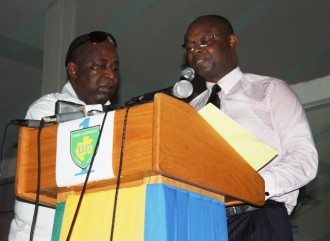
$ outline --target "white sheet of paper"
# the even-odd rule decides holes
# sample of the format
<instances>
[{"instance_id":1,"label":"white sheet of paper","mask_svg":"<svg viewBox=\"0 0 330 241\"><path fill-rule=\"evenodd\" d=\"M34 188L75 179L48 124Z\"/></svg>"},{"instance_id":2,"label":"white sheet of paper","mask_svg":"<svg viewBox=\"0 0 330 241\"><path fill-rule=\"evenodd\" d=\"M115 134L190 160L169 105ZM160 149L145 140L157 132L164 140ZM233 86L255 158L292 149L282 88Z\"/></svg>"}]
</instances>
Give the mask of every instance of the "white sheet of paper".
<instances>
[{"instance_id":1,"label":"white sheet of paper","mask_svg":"<svg viewBox=\"0 0 330 241\"><path fill-rule=\"evenodd\" d=\"M85 182L86 177L89 167L87 159L91 161L99 133L100 133L102 122L104 117L104 113L100 114L75 120L62 123L59 124L57 138L56 163L56 182L58 187L63 187L81 184ZM108 113L101 136L89 178L89 182L93 181L106 179L114 177L112 162L113 136L114 118L114 111Z\"/></svg>"}]
</instances>

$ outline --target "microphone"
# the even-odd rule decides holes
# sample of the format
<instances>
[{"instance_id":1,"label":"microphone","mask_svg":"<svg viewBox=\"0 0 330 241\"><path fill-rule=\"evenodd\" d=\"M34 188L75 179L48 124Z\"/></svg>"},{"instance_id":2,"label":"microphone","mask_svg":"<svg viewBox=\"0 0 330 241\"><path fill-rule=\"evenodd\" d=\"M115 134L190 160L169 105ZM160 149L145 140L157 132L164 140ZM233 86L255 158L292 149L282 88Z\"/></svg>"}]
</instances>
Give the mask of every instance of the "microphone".
<instances>
[{"instance_id":1,"label":"microphone","mask_svg":"<svg viewBox=\"0 0 330 241\"><path fill-rule=\"evenodd\" d=\"M97 114L103 113L104 112L102 104L96 104L94 105L84 105L76 109L76 112L83 112L84 116L91 116Z\"/></svg>"},{"instance_id":2,"label":"microphone","mask_svg":"<svg viewBox=\"0 0 330 241\"><path fill-rule=\"evenodd\" d=\"M195 76L195 72L192 68L188 67L184 68L181 72L180 76L180 80L187 80L192 81Z\"/></svg>"},{"instance_id":3,"label":"microphone","mask_svg":"<svg viewBox=\"0 0 330 241\"><path fill-rule=\"evenodd\" d=\"M193 69L189 67L185 67L181 72L180 77L180 81L175 84L172 90L172 94L176 97L181 99L183 98L187 98L191 95L193 91L193 87L190 81L192 81L195 76L195 73Z\"/></svg>"},{"instance_id":4,"label":"microphone","mask_svg":"<svg viewBox=\"0 0 330 241\"><path fill-rule=\"evenodd\" d=\"M80 112L71 112L59 114L54 115L50 116L43 117L42 120L46 123L59 123L73 120L85 117L85 115L83 111L78 111Z\"/></svg>"},{"instance_id":5,"label":"microphone","mask_svg":"<svg viewBox=\"0 0 330 241\"><path fill-rule=\"evenodd\" d=\"M14 119L16 120L11 120L10 123L14 125L29 127L35 128L39 128L41 122L40 120L24 119ZM45 123L44 127L45 126L48 126L54 124L52 123Z\"/></svg>"},{"instance_id":6,"label":"microphone","mask_svg":"<svg viewBox=\"0 0 330 241\"><path fill-rule=\"evenodd\" d=\"M56 123L64 122L81 118L85 117L84 112L82 111L78 112L73 112L58 114L51 116L42 117L42 121L44 121L44 126L48 126L52 125ZM35 128L39 128L41 121L41 120L25 119L14 119L16 120L11 120L10 124L16 125L30 127Z\"/></svg>"},{"instance_id":7,"label":"microphone","mask_svg":"<svg viewBox=\"0 0 330 241\"><path fill-rule=\"evenodd\" d=\"M189 67L185 67L181 72L180 76L180 80L172 87L170 87L155 91L139 96L131 98L129 101L125 102L125 106L139 104L137 103L142 103L146 102L151 101L154 99L154 95L157 93L161 92L181 99L186 98L187 98L191 95L193 91L193 87L190 81L195 77L195 73L193 69Z\"/></svg>"},{"instance_id":8,"label":"microphone","mask_svg":"<svg viewBox=\"0 0 330 241\"><path fill-rule=\"evenodd\" d=\"M53 124L58 123L69 121L85 117L86 116L91 116L97 114L103 113L103 109L102 105L85 105L87 106L82 106L77 109L76 111L72 112L61 113L50 116L42 117L42 121L44 122L44 126L48 126ZM30 127L39 128L41 121L41 120L25 119L14 119L16 120L11 120L11 124L22 126Z\"/></svg>"}]
</instances>

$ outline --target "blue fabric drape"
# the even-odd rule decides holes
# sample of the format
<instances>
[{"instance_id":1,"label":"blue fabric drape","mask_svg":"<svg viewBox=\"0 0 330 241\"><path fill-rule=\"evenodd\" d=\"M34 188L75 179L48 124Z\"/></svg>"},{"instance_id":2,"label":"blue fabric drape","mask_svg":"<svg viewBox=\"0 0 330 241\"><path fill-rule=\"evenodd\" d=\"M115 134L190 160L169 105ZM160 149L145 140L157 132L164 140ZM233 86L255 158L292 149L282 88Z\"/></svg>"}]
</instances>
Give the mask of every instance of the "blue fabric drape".
<instances>
[{"instance_id":1,"label":"blue fabric drape","mask_svg":"<svg viewBox=\"0 0 330 241\"><path fill-rule=\"evenodd\" d=\"M152 184L147 186L146 201L145 228L144 241L228 241L228 236L226 219L225 206L222 202L198 194L162 184Z\"/></svg>"}]
</instances>

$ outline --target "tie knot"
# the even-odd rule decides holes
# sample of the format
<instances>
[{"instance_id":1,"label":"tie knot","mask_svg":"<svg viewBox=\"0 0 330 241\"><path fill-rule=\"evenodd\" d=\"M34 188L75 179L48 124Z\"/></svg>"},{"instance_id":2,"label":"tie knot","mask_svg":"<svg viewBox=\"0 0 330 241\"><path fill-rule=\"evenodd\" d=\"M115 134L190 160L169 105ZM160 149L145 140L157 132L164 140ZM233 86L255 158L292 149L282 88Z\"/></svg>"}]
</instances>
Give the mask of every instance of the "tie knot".
<instances>
[{"instance_id":1,"label":"tie knot","mask_svg":"<svg viewBox=\"0 0 330 241\"><path fill-rule=\"evenodd\" d=\"M215 84L212 88L212 92L218 93L221 89L221 87L217 84Z\"/></svg>"}]
</instances>

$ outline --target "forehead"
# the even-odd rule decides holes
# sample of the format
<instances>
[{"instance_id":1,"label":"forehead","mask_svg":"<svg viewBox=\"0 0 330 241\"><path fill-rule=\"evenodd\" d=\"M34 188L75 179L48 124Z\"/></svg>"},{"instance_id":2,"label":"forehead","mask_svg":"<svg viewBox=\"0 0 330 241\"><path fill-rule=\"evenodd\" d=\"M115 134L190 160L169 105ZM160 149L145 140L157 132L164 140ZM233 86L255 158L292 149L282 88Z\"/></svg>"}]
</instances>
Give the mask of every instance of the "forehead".
<instances>
[{"instance_id":1,"label":"forehead","mask_svg":"<svg viewBox=\"0 0 330 241\"><path fill-rule=\"evenodd\" d=\"M191 23L186 32L185 37L185 41L190 40L202 35L208 34L212 34L224 31L225 28L224 27L222 23L211 18L201 18L203 19L198 19Z\"/></svg>"},{"instance_id":2,"label":"forehead","mask_svg":"<svg viewBox=\"0 0 330 241\"><path fill-rule=\"evenodd\" d=\"M91 57L101 57L114 58L117 62L118 60L118 56L116 48L113 44L108 41L103 41L105 42L97 43L89 43L91 42L86 43L85 49L84 52L85 54Z\"/></svg>"}]
</instances>

